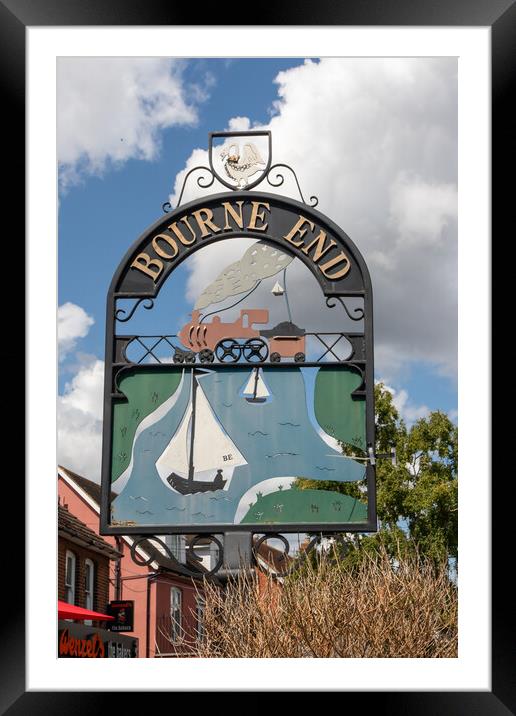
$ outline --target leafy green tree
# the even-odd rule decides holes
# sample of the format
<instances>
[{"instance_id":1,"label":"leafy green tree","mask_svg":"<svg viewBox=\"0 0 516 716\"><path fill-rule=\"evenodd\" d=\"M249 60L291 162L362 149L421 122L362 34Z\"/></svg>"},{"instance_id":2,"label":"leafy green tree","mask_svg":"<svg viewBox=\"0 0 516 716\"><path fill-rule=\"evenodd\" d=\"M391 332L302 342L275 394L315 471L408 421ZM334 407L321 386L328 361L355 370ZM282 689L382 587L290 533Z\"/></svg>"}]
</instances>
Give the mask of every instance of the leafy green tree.
<instances>
[{"instance_id":1,"label":"leafy green tree","mask_svg":"<svg viewBox=\"0 0 516 716\"><path fill-rule=\"evenodd\" d=\"M442 411L435 411L417 421L409 428L401 418L393 402L391 393L380 383L375 386L376 432L376 453L389 453L392 447L396 448L396 466L384 458L376 462L377 486L377 506L379 529L377 533L366 536L349 533L342 537L342 547L350 562L359 561L366 552L376 550L380 544L385 546L391 554L418 551L420 555L437 564L447 559L457 559L457 483L458 437L457 426ZM343 483L298 479L293 485L300 489L320 489L337 491L364 500L365 482ZM344 454L352 455L356 449L340 444Z\"/></svg>"}]
</instances>

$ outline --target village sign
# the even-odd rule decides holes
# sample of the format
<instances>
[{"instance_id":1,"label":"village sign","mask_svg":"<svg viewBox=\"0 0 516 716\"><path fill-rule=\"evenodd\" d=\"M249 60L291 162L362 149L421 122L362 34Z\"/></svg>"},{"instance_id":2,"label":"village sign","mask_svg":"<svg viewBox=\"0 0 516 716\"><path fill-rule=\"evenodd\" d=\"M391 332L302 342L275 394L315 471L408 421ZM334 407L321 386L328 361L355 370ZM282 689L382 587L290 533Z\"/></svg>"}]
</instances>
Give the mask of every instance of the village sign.
<instances>
[{"instance_id":1,"label":"village sign","mask_svg":"<svg viewBox=\"0 0 516 716\"><path fill-rule=\"evenodd\" d=\"M165 213L131 246L113 276L107 299L101 521L102 534L151 535L184 534L209 536L223 549L215 534L249 534L365 532L376 530L372 291L368 269L358 249L340 227L316 209L317 199L305 202L294 172L284 164L273 165L270 132L228 132L209 135L209 167L198 167L187 173L176 209L164 204ZM180 204L186 183L195 171L201 172L196 185L202 190L218 182L230 190ZM302 200L298 201L276 193L252 190L263 181L274 190L283 184L285 169L290 170ZM167 290L161 326L151 334L126 327L156 311ZM359 497L333 490L328 483L359 485Z\"/></svg>"}]
</instances>

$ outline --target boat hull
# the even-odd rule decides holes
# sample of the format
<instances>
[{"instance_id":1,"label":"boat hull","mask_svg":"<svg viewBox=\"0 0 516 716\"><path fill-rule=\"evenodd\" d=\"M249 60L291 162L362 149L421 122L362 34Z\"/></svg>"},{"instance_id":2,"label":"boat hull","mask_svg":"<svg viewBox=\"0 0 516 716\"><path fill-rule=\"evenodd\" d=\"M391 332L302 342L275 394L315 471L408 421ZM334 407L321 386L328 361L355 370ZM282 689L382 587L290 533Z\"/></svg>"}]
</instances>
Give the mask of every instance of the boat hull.
<instances>
[{"instance_id":1,"label":"boat hull","mask_svg":"<svg viewBox=\"0 0 516 716\"><path fill-rule=\"evenodd\" d=\"M218 476L212 481L190 481L186 478L181 477L175 473L171 473L167 478L167 482L178 492L183 495L203 492L216 491L224 488L227 481Z\"/></svg>"}]
</instances>

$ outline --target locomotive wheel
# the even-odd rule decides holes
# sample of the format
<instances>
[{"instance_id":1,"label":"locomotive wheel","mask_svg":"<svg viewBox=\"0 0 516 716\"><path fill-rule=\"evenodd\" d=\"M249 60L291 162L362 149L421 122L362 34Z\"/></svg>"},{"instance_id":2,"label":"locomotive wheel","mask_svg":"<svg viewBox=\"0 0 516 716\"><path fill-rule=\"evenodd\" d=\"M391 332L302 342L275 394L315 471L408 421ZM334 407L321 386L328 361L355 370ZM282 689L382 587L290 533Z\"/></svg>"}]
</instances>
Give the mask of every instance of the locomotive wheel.
<instances>
[{"instance_id":1,"label":"locomotive wheel","mask_svg":"<svg viewBox=\"0 0 516 716\"><path fill-rule=\"evenodd\" d=\"M191 363L189 364L195 363L196 358L195 353L194 353L190 351L186 353L184 359L186 363Z\"/></svg>"},{"instance_id":2,"label":"locomotive wheel","mask_svg":"<svg viewBox=\"0 0 516 716\"><path fill-rule=\"evenodd\" d=\"M184 355L182 352L176 351L173 356L173 362L176 363L183 363L184 361Z\"/></svg>"},{"instance_id":3,"label":"locomotive wheel","mask_svg":"<svg viewBox=\"0 0 516 716\"><path fill-rule=\"evenodd\" d=\"M223 363L236 363L239 359L241 355L241 347L235 339L223 339L215 346L215 354L218 360Z\"/></svg>"},{"instance_id":4,"label":"locomotive wheel","mask_svg":"<svg viewBox=\"0 0 516 716\"><path fill-rule=\"evenodd\" d=\"M277 352L272 352L270 356L270 361L274 363L279 363L281 360L281 355Z\"/></svg>"},{"instance_id":5,"label":"locomotive wheel","mask_svg":"<svg viewBox=\"0 0 516 716\"><path fill-rule=\"evenodd\" d=\"M242 349L242 353L246 361L252 363L256 363L265 361L268 355L268 346L266 342L259 338L251 338L245 342Z\"/></svg>"},{"instance_id":6,"label":"locomotive wheel","mask_svg":"<svg viewBox=\"0 0 516 716\"><path fill-rule=\"evenodd\" d=\"M297 352L294 357L294 361L297 363L300 363L305 361L305 354L302 352Z\"/></svg>"},{"instance_id":7,"label":"locomotive wheel","mask_svg":"<svg viewBox=\"0 0 516 716\"><path fill-rule=\"evenodd\" d=\"M199 354L200 362L203 363L212 363L214 360L215 355L211 349L202 349Z\"/></svg>"}]
</instances>

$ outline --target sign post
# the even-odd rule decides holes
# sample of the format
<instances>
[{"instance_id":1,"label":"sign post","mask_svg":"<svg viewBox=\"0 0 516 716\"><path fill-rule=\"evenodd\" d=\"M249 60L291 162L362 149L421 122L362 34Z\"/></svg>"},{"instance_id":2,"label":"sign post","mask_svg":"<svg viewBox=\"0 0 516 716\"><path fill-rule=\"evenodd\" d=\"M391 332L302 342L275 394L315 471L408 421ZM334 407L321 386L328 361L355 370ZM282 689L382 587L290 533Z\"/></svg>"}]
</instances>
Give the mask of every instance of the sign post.
<instances>
[{"instance_id":1,"label":"sign post","mask_svg":"<svg viewBox=\"0 0 516 716\"><path fill-rule=\"evenodd\" d=\"M357 247L338 225L317 210L317 198L305 202L294 171L283 164L272 164L272 140L269 132L211 133L209 140L210 167L195 168L186 175L185 185L198 170L197 186L208 189L216 180L229 189L182 205L183 187L177 208L164 204L165 215L148 228L130 248L113 276L107 300L101 521L101 534L149 535L193 534L191 547L202 538L215 542L220 550L218 565L235 565L236 553L250 552L252 536L303 533L371 532L376 530L372 288L368 269ZM274 193L253 190L261 183L275 189L283 184L286 170L291 171L302 201ZM236 535L230 544L221 544L215 534ZM159 545L175 560L162 539ZM150 330L141 330L147 320Z\"/></svg>"}]
</instances>

